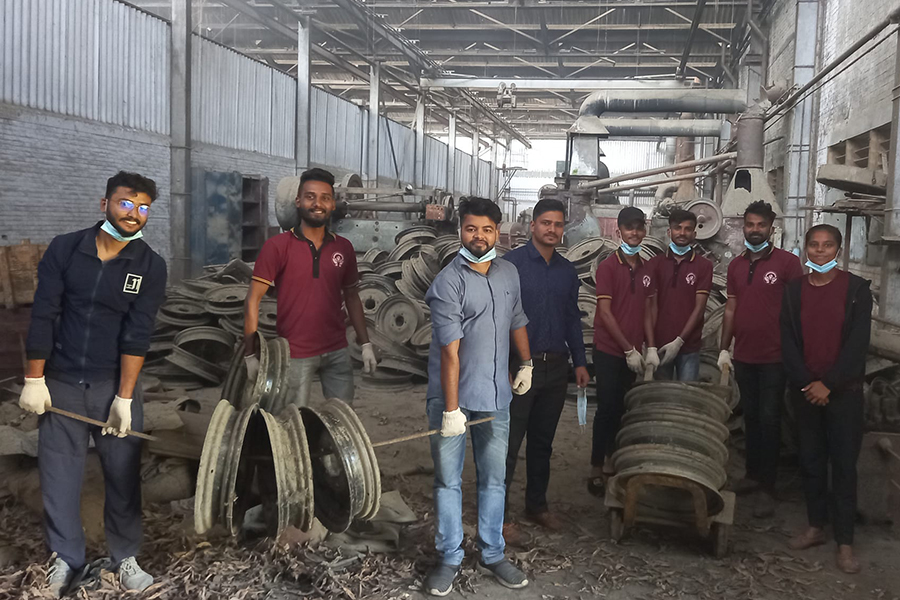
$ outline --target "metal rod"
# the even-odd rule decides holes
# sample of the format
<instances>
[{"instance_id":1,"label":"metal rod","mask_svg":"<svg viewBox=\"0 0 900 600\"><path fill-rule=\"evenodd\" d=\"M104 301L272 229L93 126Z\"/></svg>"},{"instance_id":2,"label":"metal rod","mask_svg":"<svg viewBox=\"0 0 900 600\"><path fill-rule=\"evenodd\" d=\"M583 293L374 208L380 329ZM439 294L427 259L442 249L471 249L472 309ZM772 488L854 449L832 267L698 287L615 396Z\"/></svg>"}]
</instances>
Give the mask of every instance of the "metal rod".
<instances>
[{"instance_id":1,"label":"metal rod","mask_svg":"<svg viewBox=\"0 0 900 600\"><path fill-rule=\"evenodd\" d=\"M608 188L603 190L606 193L613 193L622 192L630 190L661 185L666 183L692 179L696 179L710 176L713 172L701 171L691 173L641 182Z\"/></svg>"},{"instance_id":2,"label":"metal rod","mask_svg":"<svg viewBox=\"0 0 900 600\"><path fill-rule=\"evenodd\" d=\"M590 188L607 186L611 184L681 169L715 163L736 158L737 152L731 152L680 163L673 164L619 176L606 178L587 182L583 182L578 186L583 189Z\"/></svg>"},{"instance_id":3,"label":"metal rod","mask_svg":"<svg viewBox=\"0 0 900 600\"><path fill-rule=\"evenodd\" d=\"M792 109L794 104L800 98L812 87L883 30L890 25L900 19L900 7L898 7L840 55L814 75L812 79L795 92L765 117L766 121L772 119L784 109Z\"/></svg>"},{"instance_id":4,"label":"metal rod","mask_svg":"<svg viewBox=\"0 0 900 600\"><path fill-rule=\"evenodd\" d=\"M431 436L440 432L440 428L400 437L372 444L372 447L375 448L412 440ZM488 417L466 422L466 427L468 428L475 425L491 421L495 419L495 417Z\"/></svg>"},{"instance_id":5,"label":"metal rod","mask_svg":"<svg viewBox=\"0 0 900 600\"><path fill-rule=\"evenodd\" d=\"M93 419L74 413L51 406L46 411L79 421L100 427L107 427L109 424ZM150 441L160 441L160 439L154 436L140 432L137 432L129 429L125 431L127 435Z\"/></svg>"},{"instance_id":6,"label":"metal rod","mask_svg":"<svg viewBox=\"0 0 900 600\"><path fill-rule=\"evenodd\" d=\"M346 208L351 211L378 211L418 213L424 212L424 206L422 203L388 202L376 202L356 201L346 203Z\"/></svg>"}]
</instances>

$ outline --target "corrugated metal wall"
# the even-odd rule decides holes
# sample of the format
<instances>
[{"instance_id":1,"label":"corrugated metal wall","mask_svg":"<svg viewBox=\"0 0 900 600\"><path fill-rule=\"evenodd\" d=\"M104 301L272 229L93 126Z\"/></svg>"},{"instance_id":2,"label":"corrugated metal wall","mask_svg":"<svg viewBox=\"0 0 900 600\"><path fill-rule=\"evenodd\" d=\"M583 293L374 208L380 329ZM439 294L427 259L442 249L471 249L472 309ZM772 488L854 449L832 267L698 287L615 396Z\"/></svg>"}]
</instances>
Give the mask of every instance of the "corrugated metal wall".
<instances>
[{"instance_id":1,"label":"corrugated metal wall","mask_svg":"<svg viewBox=\"0 0 900 600\"><path fill-rule=\"evenodd\" d=\"M296 102L296 80L287 75L211 41L195 36L192 45L193 86L192 91L192 132L194 140L220 146L275 156L293 157Z\"/></svg>"},{"instance_id":2,"label":"corrugated metal wall","mask_svg":"<svg viewBox=\"0 0 900 600\"><path fill-rule=\"evenodd\" d=\"M448 146L433 137L425 135L425 163L424 184L427 186L446 189Z\"/></svg>"},{"instance_id":3,"label":"corrugated metal wall","mask_svg":"<svg viewBox=\"0 0 900 600\"><path fill-rule=\"evenodd\" d=\"M379 161L378 166L379 176L394 179L398 179L404 182L412 183L414 178L415 156L415 134L411 129L382 116L378 118L380 122L379 141Z\"/></svg>"},{"instance_id":4,"label":"corrugated metal wall","mask_svg":"<svg viewBox=\"0 0 900 600\"><path fill-rule=\"evenodd\" d=\"M471 195L471 168L472 156L461 150L455 149L455 184L454 193L461 195Z\"/></svg>"},{"instance_id":5,"label":"corrugated metal wall","mask_svg":"<svg viewBox=\"0 0 900 600\"><path fill-rule=\"evenodd\" d=\"M479 159L478 184L478 190L477 194L482 197L491 198L492 196L490 186L491 165L489 162Z\"/></svg>"},{"instance_id":6,"label":"corrugated metal wall","mask_svg":"<svg viewBox=\"0 0 900 600\"><path fill-rule=\"evenodd\" d=\"M167 135L169 126L168 71L169 26L163 21L122 3L106 0L0 0L0 102L35 108Z\"/></svg>"},{"instance_id":7,"label":"corrugated metal wall","mask_svg":"<svg viewBox=\"0 0 900 600\"><path fill-rule=\"evenodd\" d=\"M317 88L310 89L311 123L310 160L315 163L348 170L358 174L362 173L363 142L365 134L365 119L364 110L353 104Z\"/></svg>"}]
</instances>

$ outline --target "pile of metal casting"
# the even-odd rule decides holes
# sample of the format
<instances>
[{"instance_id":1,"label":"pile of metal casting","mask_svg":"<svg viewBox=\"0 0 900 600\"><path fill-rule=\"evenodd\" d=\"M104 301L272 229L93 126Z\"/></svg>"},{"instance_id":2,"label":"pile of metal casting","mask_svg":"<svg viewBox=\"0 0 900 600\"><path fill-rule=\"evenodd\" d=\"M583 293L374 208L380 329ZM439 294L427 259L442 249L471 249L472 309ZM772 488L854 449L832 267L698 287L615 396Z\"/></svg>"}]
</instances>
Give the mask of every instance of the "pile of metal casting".
<instances>
[{"instance_id":1,"label":"pile of metal casting","mask_svg":"<svg viewBox=\"0 0 900 600\"><path fill-rule=\"evenodd\" d=\"M233 536L239 535L247 509L261 504L267 534L277 538L289 525L308 532L317 517L331 532L344 532L353 520L369 520L377 514L380 505L381 487L379 468L371 443L361 423L351 408L338 399L331 399L314 406L298 408L292 404L286 406L276 415L254 403L238 409L226 398L221 400L212 417L203 446L195 494L195 529L198 534L205 534L215 526L220 526Z\"/></svg>"},{"instance_id":2,"label":"pile of metal casting","mask_svg":"<svg viewBox=\"0 0 900 600\"><path fill-rule=\"evenodd\" d=\"M232 370L229 366L236 342L243 337L243 305L253 268L239 259L227 264L205 267L206 273L199 278L182 280L181 284L167 289L166 300L160 308L150 348L142 371L157 378L167 387L190 390L221 385ZM259 330L267 339L275 338L276 301L272 299L264 299L260 305Z\"/></svg>"},{"instance_id":3,"label":"pile of metal casting","mask_svg":"<svg viewBox=\"0 0 900 600\"><path fill-rule=\"evenodd\" d=\"M676 477L700 485L706 495L709 514L714 516L724 508L724 500L720 492L726 482L726 466L728 453L725 443L729 436L729 429L725 424L732 413L726 399L731 389L708 383L692 384L664 381L650 381L636 385L625 396L626 411L616 440L618 449L611 459L617 475L609 482L617 495L623 494L629 479L637 475L662 475ZM691 514L694 509L690 499L681 493L669 493L664 488L640 500L641 510Z\"/></svg>"}]
</instances>

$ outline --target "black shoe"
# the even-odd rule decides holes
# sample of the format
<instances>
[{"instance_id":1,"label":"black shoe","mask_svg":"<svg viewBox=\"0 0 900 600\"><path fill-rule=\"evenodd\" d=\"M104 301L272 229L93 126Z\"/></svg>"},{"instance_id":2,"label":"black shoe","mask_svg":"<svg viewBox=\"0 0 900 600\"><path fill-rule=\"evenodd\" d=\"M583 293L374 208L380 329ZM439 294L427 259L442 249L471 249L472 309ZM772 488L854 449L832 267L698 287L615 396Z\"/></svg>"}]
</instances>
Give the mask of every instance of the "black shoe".
<instances>
[{"instance_id":1,"label":"black shoe","mask_svg":"<svg viewBox=\"0 0 900 600\"><path fill-rule=\"evenodd\" d=\"M524 572L519 569L507 559L501 559L500 561L489 565L485 564L483 561L479 561L478 568L483 572L491 574L505 587L513 589L518 589L526 587L529 583L527 577Z\"/></svg>"},{"instance_id":2,"label":"black shoe","mask_svg":"<svg viewBox=\"0 0 900 600\"><path fill-rule=\"evenodd\" d=\"M604 497L605 493L606 477L602 476L591 476L587 482L587 488L589 493L597 497Z\"/></svg>"},{"instance_id":3,"label":"black shoe","mask_svg":"<svg viewBox=\"0 0 900 600\"><path fill-rule=\"evenodd\" d=\"M460 570L460 565L450 565L442 564L435 567L427 576L423 584L424 591L430 595L441 597L448 595L452 590L453 583Z\"/></svg>"}]
</instances>

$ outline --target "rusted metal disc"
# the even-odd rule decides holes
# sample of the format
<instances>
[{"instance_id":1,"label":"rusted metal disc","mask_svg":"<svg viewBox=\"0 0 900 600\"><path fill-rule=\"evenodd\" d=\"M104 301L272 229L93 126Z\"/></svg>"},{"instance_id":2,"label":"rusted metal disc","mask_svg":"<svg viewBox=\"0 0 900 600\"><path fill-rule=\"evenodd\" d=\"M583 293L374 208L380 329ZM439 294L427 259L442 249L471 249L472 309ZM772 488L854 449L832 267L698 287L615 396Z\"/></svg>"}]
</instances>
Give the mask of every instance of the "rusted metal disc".
<instances>
[{"instance_id":1,"label":"rusted metal disc","mask_svg":"<svg viewBox=\"0 0 900 600\"><path fill-rule=\"evenodd\" d=\"M372 264L376 265L386 260L389 254L387 251L377 248L372 247L363 255L363 260Z\"/></svg>"},{"instance_id":2,"label":"rusted metal disc","mask_svg":"<svg viewBox=\"0 0 900 600\"><path fill-rule=\"evenodd\" d=\"M280 413L285 405L289 394L288 372L290 363L290 348L289 343L285 338L277 337L268 341L269 360L268 362L269 378L272 382L272 386L268 393L262 395L259 406L271 413Z\"/></svg>"},{"instance_id":3,"label":"rusted metal disc","mask_svg":"<svg viewBox=\"0 0 900 600\"><path fill-rule=\"evenodd\" d=\"M359 294L363 307L364 314L373 319L379 307L391 294L378 285L361 283L358 289Z\"/></svg>"},{"instance_id":4,"label":"rusted metal disc","mask_svg":"<svg viewBox=\"0 0 900 600\"><path fill-rule=\"evenodd\" d=\"M258 327L275 331L277 326L277 301L269 299L265 299L260 302L260 305L258 319Z\"/></svg>"},{"instance_id":5,"label":"rusted metal disc","mask_svg":"<svg viewBox=\"0 0 900 600\"><path fill-rule=\"evenodd\" d=\"M424 319L418 305L401 295L396 295L384 300L375 316L376 328L394 341L403 344L409 341Z\"/></svg>"},{"instance_id":6,"label":"rusted metal disc","mask_svg":"<svg viewBox=\"0 0 900 600\"><path fill-rule=\"evenodd\" d=\"M268 378L268 367L269 359L267 342L259 331L256 331L256 345L259 355L259 372L255 380L246 379L246 364L242 359L240 367L245 373L245 385L243 393L241 395L242 402L241 407L244 407L258 404L264 393L267 393L270 385Z\"/></svg>"},{"instance_id":7,"label":"rusted metal disc","mask_svg":"<svg viewBox=\"0 0 900 600\"><path fill-rule=\"evenodd\" d=\"M728 452L724 444L713 436L718 434L702 427L698 421L694 426L660 419L652 421L643 421L633 422L622 427L616 437L617 446L621 448L641 444L660 444L684 449L703 454L723 466L728 462Z\"/></svg>"},{"instance_id":8,"label":"rusted metal disc","mask_svg":"<svg viewBox=\"0 0 900 600\"><path fill-rule=\"evenodd\" d=\"M176 366L214 385L219 385L223 381L227 374L227 370L219 365L208 362L174 345L166 360Z\"/></svg>"},{"instance_id":9,"label":"rusted metal disc","mask_svg":"<svg viewBox=\"0 0 900 600\"><path fill-rule=\"evenodd\" d=\"M625 396L626 409L630 410L638 406L655 405L678 405L692 409L707 415L720 422L724 423L731 412L726 403L716 395L685 383L664 381L665 382L650 382L634 386Z\"/></svg>"},{"instance_id":10,"label":"rusted metal disc","mask_svg":"<svg viewBox=\"0 0 900 600\"><path fill-rule=\"evenodd\" d=\"M405 345L395 342L376 328L374 321L367 318L366 321L369 340L383 355L395 355L413 359L417 358L417 354L410 348ZM355 330L351 327L347 327L347 339L351 349L355 347L358 352L361 346L357 343Z\"/></svg>"},{"instance_id":11,"label":"rusted metal disc","mask_svg":"<svg viewBox=\"0 0 900 600\"><path fill-rule=\"evenodd\" d=\"M575 265L576 269L581 266L588 265L603 251L605 242L604 238L600 237L591 237L585 239L570 247L566 253L566 259Z\"/></svg>"},{"instance_id":12,"label":"rusted metal disc","mask_svg":"<svg viewBox=\"0 0 900 600\"><path fill-rule=\"evenodd\" d=\"M660 420L697 428L708 434L714 439L724 443L729 438L729 430L725 425L709 417L686 408L675 406L666 406L650 405L632 409L623 416L621 423L623 427L633 423Z\"/></svg>"},{"instance_id":13,"label":"rusted metal disc","mask_svg":"<svg viewBox=\"0 0 900 600\"><path fill-rule=\"evenodd\" d=\"M367 273L360 276L361 285L371 285L380 287L389 295L396 293L397 289L393 278L377 273Z\"/></svg>"},{"instance_id":14,"label":"rusted metal disc","mask_svg":"<svg viewBox=\"0 0 900 600\"><path fill-rule=\"evenodd\" d=\"M216 327L201 326L186 329L178 333L174 339L174 345L204 360L217 365L226 364L230 360L235 342L235 336L228 332Z\"/></svg>"},{"instance_id":15,"label":"rusted metal disc","mask_svg":"<svg viewBox=\"0 0 900 600\"><path fill-rule=\"evenodd\" d=\"M239 343L234 347L231 361L228 367L228 371L223 385L222 394L222 398L229 401L233 406L238 407L242 405L242 398L246 384L247 374L243 359L245 349L243 343Z\"/></svg>"},{"instance_id":16,"label":"rusted metal disc","mask_svg":"<svg viewBox=\"0 0 900 600\"><path fill-rule=\"evenodd\" d=\"M383 354L380 366L415 375L427 379L428 375L427 370L427 361L418 357L412 358L406 356L402 356Z\"/></svg>"},{"instance_id":17,"label":"rusted metal disc","mask_svg":"<svg viewBox=\"0 0 900 600\"><path fill-rule=\"evenodd\" d=\"M168 300L161 305L159 311L163 314L173 316L179 318L196 318L205 314L205 309L202 303L190 300L182 299L184 300Z\"/></svg>"},{"instance_id":18,"label":"rusted metal disc","mask_svg":"<svg viewBox=\"0 0 900 600\"><path fill-rule=\"evenodd\" d=\"M396 283L397 290L406 298L414 302L424 300L425 292L423 292L416 286L411 283L407 279L401 278Z\"/></svg>"},{"instance_id":19,"label":"rusted metal disc","mask_svg":"<svg viewBox=\"0 0 900 600\"><path fill-rule=\"evenodd\" d=\"M191 327L206 325L212 321L213 317L204 310L203 314L179 317L159 311L157 315L157 322L166 326L176 327L180 329Z\"/></svg>"},{"instance_id":20,"label":"rusted metal disc","mask_svg":"<svg viewBox=\"0 0 900 600\"><path fill-rule=\"evenodd\" d=\"M234 318L226 316L221 316L218 320L219 327L237 337L243 336L243 322L235 320Z\"/></svg>"},{"instance_id":21,"label":"rusted metal disc","mask_svg":"<svg viewBox=\"0 0 900 600\"><path fill-rule=\"evenodd\" d=\"M615 483L617 496L620 490L624 490L628 480L635 475L646 474L668 475L685 479L698 484L702 487L707 497L708 513L714 515L721 511L724 506L724 501L719 491L724 485L727 478L723 467L704 455L679 448L656 444L644 444L621 448L613 455L612 460L616 472Z\"/></svg>"},{"instance_id":22,"label":"rusted metal disc","mask_svg":"<svg viewBox=\"0 0 900 600\"><path fill-rule=\"evenodd\" d=\"M356 516L362 520L370 520L376 515L380 507L381 487L380 473L376 456L370 440L364 427L353 409L338 398L333 398L326 401L327 410L339 415L353 442L360 456L361 460L365 491L362 504Z\"/></svg>"},{"instance_id":23,"label":"rusted metal disc","mask_svg":"<svg viewBox=\"0 0 900 600\"><path fill-rule=\"evenodd\" d=\"M408 239L397 245L389 254L388 261L401 261L409 258L417 251L421 244L420 242L415 239Z\"/></svg>"},{"instance_id":24,"label":"rusted metal disc","mask_svg":"<svg viewBox=\"0 0 900 600\"><path fill-rule=\"evenodd\" d=\"M588 293L583 293L579 291L577 298L577 305L581 318L582 327L593 327L597 306L597 297Z\"/></svg>"},{"instance_id":25,"label":"rusted metal disc","mask_svg":"<svg viewBox=\"0 0 900 600\"><path fill-rule=\"evenodd\" d=\"M399 260L395 260L391 259L378 265L375 270L376 274L385 276L395 280L400 278L402 274L402 262Z\"/></svg>"},{"instance_id":26,"label":"rusted metal disc","mask_svg":"<svg viewBox=\"0 0 900 600\"><path fill-rule=\"evenodd\" d=\"M418 329L416 331L410 339L409 344L415 348L425 348L426 355L431 342L432 334L432 326L430 321L428 321Z\"/></svg>"},{"instance_id":27,"label":"rusted metal disc","mask_svg":"<svg viewBox=\"0 0 900 600\"><path fill-rule=\"evenodd\" d=\"M243 305L248 289L248 285L238 284L221 285L207 291L204 296L206 304L206 310L211 313L221 315L238 314L243 312Z\"/></svg>"},{"instance_id":28,"label":"rusted metal disc","mask_svg":"<svg viewBox=\"0 0 900 600\"><path fill-rule=\"evenodd\" d=\"M406 229L398 233L395 237L395 244L400 245L404 242L409 240L413 240L419 243L429 242L437 237L437 232L434 227L426 225L418 225Z\"/></svg>"},{"instance_id":29,"label":"rusted metal disc","mask_svg":"<svg viewBox=\"0 0 900 600\"><path fill-rule=\"evenodd\" d=\"M373 373L362 373L360 383L360 387L366 389L383 392L399 392L408 390L413 386L411 374L392 371L379 366Z\"/></svg>"}]
</instances>

